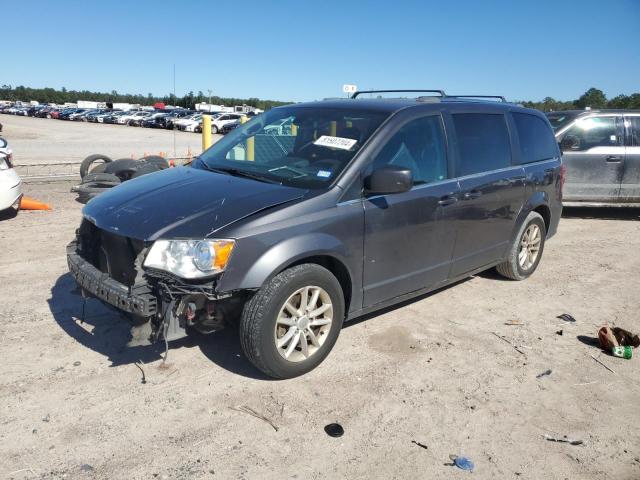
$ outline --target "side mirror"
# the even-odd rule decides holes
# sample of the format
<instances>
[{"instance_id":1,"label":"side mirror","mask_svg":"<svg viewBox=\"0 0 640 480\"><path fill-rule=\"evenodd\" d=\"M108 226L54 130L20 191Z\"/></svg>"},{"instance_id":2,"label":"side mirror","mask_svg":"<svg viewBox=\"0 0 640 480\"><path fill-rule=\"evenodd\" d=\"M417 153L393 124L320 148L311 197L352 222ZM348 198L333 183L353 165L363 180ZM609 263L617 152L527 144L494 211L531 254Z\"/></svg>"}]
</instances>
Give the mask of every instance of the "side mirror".
<instances>
[{"instance_id":1,"label":"side mirror","mask_svg":"<svg viewBox=\"0 0 640 480\"><path fill-rule=\"evenodd\" d=\"M408 191L412 188L413 184L412 172L408 169L395 166L386 166L378 169L365 178L364 183L365 194L370 195L376 195L400 193Z\"/></svg>"},{"instance_id":2,"label":"side mirror","mask_svg":"<svg viewBox=\"0 0 640 480\"><path fill-rule=\"evenodd\" d=\"M577 150L579 147L579 143L578 139L574 136L570 135L566 135L561 141L560 144L560 148L562 151L573 150Z\"/></svg>"}]
</instances>

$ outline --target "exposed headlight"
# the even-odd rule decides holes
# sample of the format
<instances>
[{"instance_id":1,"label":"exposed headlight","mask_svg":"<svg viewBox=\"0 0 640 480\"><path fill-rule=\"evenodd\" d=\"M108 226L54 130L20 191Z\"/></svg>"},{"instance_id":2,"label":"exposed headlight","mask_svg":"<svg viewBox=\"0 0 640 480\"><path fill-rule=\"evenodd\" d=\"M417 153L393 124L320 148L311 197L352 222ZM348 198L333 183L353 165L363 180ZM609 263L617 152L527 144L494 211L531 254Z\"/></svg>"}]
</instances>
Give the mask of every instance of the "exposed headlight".
<instances>
[{"instance_id":1,"label":"exposed headlight","mask_svg":"<svg viewBox=\"0 0 640 480\"><path fill-rule=\"evenodd\" d=\"M186 279L204 278L223 271L226 267L235 244L234 240L157 240L151 248L144 262L144 266L155 268L169 272Z\"/></svg>"}]
</instances>

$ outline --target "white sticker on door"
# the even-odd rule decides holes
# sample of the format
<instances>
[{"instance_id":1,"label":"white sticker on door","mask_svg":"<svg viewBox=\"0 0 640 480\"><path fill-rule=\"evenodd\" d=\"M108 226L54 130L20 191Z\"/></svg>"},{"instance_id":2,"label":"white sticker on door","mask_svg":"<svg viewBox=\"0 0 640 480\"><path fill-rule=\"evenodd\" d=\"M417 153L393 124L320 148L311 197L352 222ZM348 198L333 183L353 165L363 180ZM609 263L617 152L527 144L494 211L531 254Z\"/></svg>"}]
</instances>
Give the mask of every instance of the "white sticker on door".
<instances>
[{"instance_id":1,"label":"white sticker on door","mask_svg":"<svg viewBox=\"0 0 640 480\"><path fill-rule=\"evenodd\" d=\"M318 138L314 143L315 145L333 148L344 150L350 150L357 142L357 140L347 138L330 136L323 135Z\"/></svg>"}]
</instances>

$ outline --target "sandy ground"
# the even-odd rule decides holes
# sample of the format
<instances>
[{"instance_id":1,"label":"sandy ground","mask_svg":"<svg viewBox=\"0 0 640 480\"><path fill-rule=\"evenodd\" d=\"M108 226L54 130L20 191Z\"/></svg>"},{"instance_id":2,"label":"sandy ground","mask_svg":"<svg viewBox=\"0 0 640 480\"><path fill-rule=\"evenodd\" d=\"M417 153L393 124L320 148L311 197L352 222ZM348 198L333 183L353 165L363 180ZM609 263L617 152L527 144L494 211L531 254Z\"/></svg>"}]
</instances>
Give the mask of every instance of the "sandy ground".
<instances>
[{"instance_id":1,"label":"sandy ground","mask_svg":"<svg viewBox=\"0 0 640 480\"><path fill-rule=\"evenodd\" d=\"M2 135L9 141L15 156L15 162L21 164L71 162L78 162L91 154L100 153L105 154L114 159L121 158L139 158L145 154L158 154L162 151L168 155L188 156L189 152L197 155L202 151L201 135L193 133L117 125L76 122L5 115L0 115L0 121L3 125ZM221 136L213 135L216 140Z\"/></svg>"},{"instance_id":2,"label":"sandy ground","mask_svg":"<svg viewBox=\"0 0 640 480\"><path fill-rule=\"evenodd\" d=\"M124 348L129 330L120 315L92 299L81 323L82 302L67 271L64 250L79 222L81 206L74 201L67 183L27 185L27 194L55 205L53 212L21 212L16 218L0 221L0 478L197 479L201 478L266 479L354 479L358 478L437 479L640 479L640 351L631 361L613 358L592 345L598 327L605 322L640 332L640 210L568 210L557 235L546 246L542 263L533 277L523 282L506 281L488 272L443 290L346 325L330 357L314 372L290 381L267 380L245 360L233 329L172 344L166 366L162 367L160 347ZM473 476L450 465L449 454L466 455L476 463ZM346 429L342 438L328 438L322 427L337 420ZM545 434L584 440L583 447L546 441ZM247 405L272 421L277 431L267 422L234 409ZM555 317L568 312L578 320L570 324ZM145 384L136 362L144 363ZM616 372L606 370L591 354ZM520 348L522 354L495 333ZM549 368L551 375L535 378Z\"/></svg>"}]
</instances>

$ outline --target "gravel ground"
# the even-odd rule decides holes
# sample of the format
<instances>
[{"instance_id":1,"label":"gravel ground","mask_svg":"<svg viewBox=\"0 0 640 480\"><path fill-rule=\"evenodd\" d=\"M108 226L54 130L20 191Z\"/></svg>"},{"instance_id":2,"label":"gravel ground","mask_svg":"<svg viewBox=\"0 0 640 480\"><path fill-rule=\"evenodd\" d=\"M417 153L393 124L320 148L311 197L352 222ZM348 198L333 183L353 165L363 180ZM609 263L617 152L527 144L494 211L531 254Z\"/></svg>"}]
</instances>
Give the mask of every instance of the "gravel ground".
<instances>
[{"instance_id":1,"label":"gravel ground","mask_svg":"<svg viewBox=\"0 0 640 480\"><path fill-rule=\"evenodd\" d=\"M202 149L200 134L177 131L144 128L119 125L86 123L5 115L0 115L0 122L4 126L2 134L9 141L15 156L15 162L21 164L71 162L79 162L90 154L103 153L114 159L121 158L139 158L146 154L158 154L162 152L177 156L188 156L189 152L195 155L200 153ZM214 141L222 137L214 134Z\"/></svg>"},{"instance_id":2,"label":"gravel ground","mask_svg":"<svg viewBox=\"0 0 640 480\"><path fill-rule=\"evenodd\" d=\"M409 478L462 479L470 475L450 465L449 454L466 455L475 462L474 479L640 479L640 359L622 360L603 354L593 343L598 327L605 322L640 332L640 211L615 209L567 210L556 236L547 244L540 267L533 277L523 282L506 281L489 272L345 326L333 352L318 369L300 378L277 382L265 378L244 359L234 330L173 343L163 366L160 347L124 348L129 329L118 313L93 300L87 302L82 323L82 302L67 271L64 250L80 220L80 207L69 192L70 184L27 184L27 194L55 206L52 212L22 212L15 218L0 221L0 347L0 476L4 478L265 479ZM344 437L330 439L322 428L337 421L345 427ZM545 434L583 440L582 446L546 441ZM244 405L266 416L277 428L238 409ZM577 321L569 324L555 317L569 312ZM143 129L112 127L117 130L147 135ZM18 157L23 155L10 135L13 126L6 130ZM593 359L593 355L616 372L609 371ZM64 147L80 152L82 144ZM535 377L550 368L550 376Z\"/></svg>"}]
</instances>

